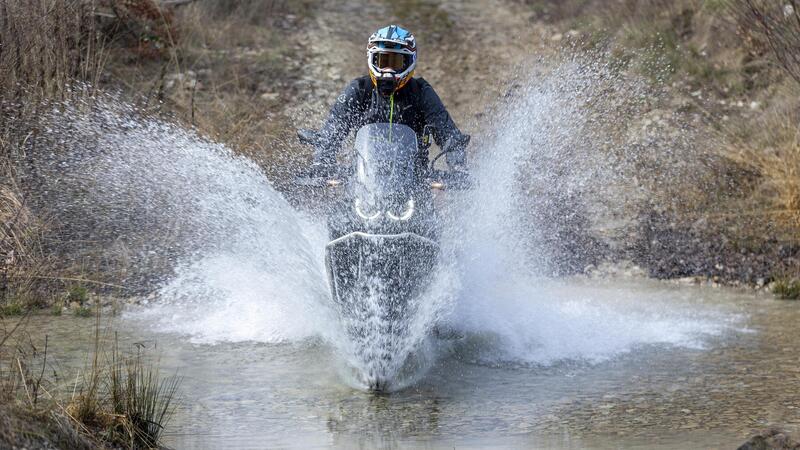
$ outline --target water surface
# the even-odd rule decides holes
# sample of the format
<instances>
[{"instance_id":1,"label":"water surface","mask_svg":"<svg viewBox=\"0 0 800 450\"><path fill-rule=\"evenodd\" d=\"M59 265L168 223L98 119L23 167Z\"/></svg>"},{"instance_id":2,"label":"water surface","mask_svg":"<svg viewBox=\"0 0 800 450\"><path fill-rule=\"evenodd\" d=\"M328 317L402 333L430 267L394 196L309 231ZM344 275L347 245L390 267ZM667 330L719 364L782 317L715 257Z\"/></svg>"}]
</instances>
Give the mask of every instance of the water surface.
<instances>
[{"instance_id":1,"label":"water surface","mask_svg":"<svg viewBox=\"0 0 800 450\"><path fill-rule=\"evenodd\" d=\"M475 448L498 447L601 448L734 448L752 431L773 425L793 430L800 428L800 357L797 352L800 312L794 303L777 301L762 295L702 287L679 286L643 280L599 281L598 290L638 296L641 302L695 309L705 320L718 321L723 328L698 328L692 341L642 342L599 358L566 358L537 362L492 360L483 355L498 352L502 341L474 334L432 344L437 358L432 368L413 386L381 397L350 386L342 375L343 369L334 349L315 337L287 343L241 342L193 343L189 335L171 332L153 333L152 327L134 317L112 319L108 326L118 331L123 348L139 342L159 356L163 374L178 373L183 377L181 404L167 434L167 443L177 448L326 448ZM55 366L65 373L81 368L94 337L92 319L42 317L34 319L34 341L48 334Z\"/></svg>"}]
</instances>

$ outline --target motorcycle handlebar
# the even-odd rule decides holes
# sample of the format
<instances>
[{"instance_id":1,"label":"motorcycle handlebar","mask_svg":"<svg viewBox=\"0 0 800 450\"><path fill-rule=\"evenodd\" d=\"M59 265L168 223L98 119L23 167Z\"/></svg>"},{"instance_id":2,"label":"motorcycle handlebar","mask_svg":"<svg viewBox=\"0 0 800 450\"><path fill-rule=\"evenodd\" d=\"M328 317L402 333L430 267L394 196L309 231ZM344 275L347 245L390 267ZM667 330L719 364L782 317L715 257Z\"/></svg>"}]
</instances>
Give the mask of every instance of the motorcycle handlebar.
<instances>
[{"instance_id":1,"label":"motorcycle handlebar","mask_svg":"<svg viewBox=\"0 0 800 450\"><path fill-rule=\"evenodd\" d=\"M426 179L432 189L442 190L447 189L453 189L460 190L470 188L473 184L471 178L467 172L459 171L450 171L438 170L433 168L438 159L454 150L453 145L445 145L446 149L434 158L429 167L429 174ZM338 167L333 175L329 176L315 177L297 177L293 182L297 185L309 187L335 187L344 184L346 180L352 172L349 168ZM297 129L297 135L300 142L305 145L316 146L319 140L319 131L310 129ZM469 143L470 138L467 134L465 144ZM448 140L448 144L452 143Z\"/></svg>"},{"instance_id":2,"label":"motorcycle handlebar","mask_svg":"<svg viewBox=\"0 0 800 450\"><path fill-rule=\"evenodd\" d=\"M473 184L472 180L467 172L434 170L424 181L429 184L431 189L440 190L452 189L455 190L462 190L470 188ZM320 188L325 187L337 187L346 184L346 172L344 170L334 176L324 177L299 177L295 178L294 183L299 186Z\"/></svg>"}]
</instances>

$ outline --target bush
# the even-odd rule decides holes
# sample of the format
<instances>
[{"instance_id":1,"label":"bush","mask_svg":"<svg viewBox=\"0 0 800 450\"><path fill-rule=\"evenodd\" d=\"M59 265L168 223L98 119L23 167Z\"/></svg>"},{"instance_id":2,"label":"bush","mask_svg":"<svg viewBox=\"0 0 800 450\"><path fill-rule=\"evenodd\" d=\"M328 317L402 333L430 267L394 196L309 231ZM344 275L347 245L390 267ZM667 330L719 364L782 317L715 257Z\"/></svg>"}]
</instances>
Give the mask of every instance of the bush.
<instances>
[{"instance_id":1,"label":"bush","mask_svg":"<svg viewBox=\"0 0 800 450\"><path fill-rule=\"evenodd\" d=\"M0 307L0 317L5 316L19 316L24 315L25 309L19 302L16 302L1 306Z\"/></svg>"},{"instance_id":2,"label":"bush","mask_svg":"<svg viewBox=\"0 0 800 450\"><path fill-rule=\"evenodd\" d=\"M69 302L77 302L81 304L85 303L88 299L88 289L83 286L78 285L72 288L68 291L66 300Z\"/></svg>"},{"instance_id":3,"label":"bush","mask_svg":"<svg viewBox=\"0 0 800 450\"><path fill-rule=\"evenodd\" d=\"M115 344L112 354L112 362L109 373L111 409L118 419L111 430L111 441L127 444L131 448L152 448L158 445L164 427L174 412L175 406L174 401L180 381L177 377L160 379L156 368L143 363L141 353L137 350L135 355L124 357Z\"/></svg>"},{"instance_id":4,"label":"bush","mask_svg":"<svg viewBox=\"0 0 800 450\"><path fill-rule=\"evenodd\" d=\"M796 81L800 83L800 32L800 3L796 0L733 0L730 5L730 9L738 17L741 28L748 34L754 35L766 43L781 67Z\"/></svg>"},{"instance_id":5,"label":"bush","mask_svg":"<svg viewBox=\"0 0 800 450\"><path fill-rule=\"evenodd\" d=\"M108 354L96 328L94 355L90 367L86 368L81 382L76 381L77 393L73 391L72 400L63 409L67 415L81 431L111 448L140 449L161 448L160 440L164 429L174 413L176 405L176 397L180 383L180 377L161 378L156 366L148 362L140 346L136 344L136 351L132 354L124 354L120 351L118 341L114 341ZM105 354L107 358L101 358L100 354Z\"/></svg>"}]
</instances>

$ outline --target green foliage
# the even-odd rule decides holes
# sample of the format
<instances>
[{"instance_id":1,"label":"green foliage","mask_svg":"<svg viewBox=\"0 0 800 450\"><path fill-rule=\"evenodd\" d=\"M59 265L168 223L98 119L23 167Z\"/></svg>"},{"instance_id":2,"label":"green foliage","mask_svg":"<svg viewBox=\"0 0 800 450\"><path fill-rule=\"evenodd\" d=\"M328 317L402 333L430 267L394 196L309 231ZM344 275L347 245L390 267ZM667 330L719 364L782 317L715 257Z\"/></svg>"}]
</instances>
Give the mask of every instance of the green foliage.
<instances>
[{"instance_id":1,"label":"green foliage","mask_svg":"<svg viewBox=\"0 0 800 450\"><path fill-rule=\"evenodd\" d=\"M88 290L85 286L77 285L70 289L67 293L66 300L69 302L77 302L81 304L85 303L88 299Z\"/></svg>"},{"instance_id":2,"label":"green foliage","mask_svg":"<svg viewBox=\"0 0 800 450\"><path fill-rule=\"evenodd\" d=\"M21 303L13 302L6 305L0 306L0 316L20 316L24 314L26 309Z\"/></svg>"},{"instance_id":3,"label":"green foliage","mask_svg":"<svg viewBox=\"0 0 800 450\"><path fill-rule=\"evenodd\" d=\"M78 308L73 309L73 314L77 317L91 317L93 316L93 312L92 308L88 307L80 306Z\"/></svg>"},{"instance_id":4,"label":"green foliage","mask_svg":"<svg viewBox=\"0 0 800 450\"><path fill-rule=\"evenodd\" d=\"M54 304L51 308L51 315L56 316L61 316L62 314L63 309L62 305L58 304Z\"/></svg>"},{"instance_id":5,"label":"green foliage","mask_svg":"<svg viewBox=\"0 0 800 450\"><path fill-rule=\"evenodd\" d=\"M776 280L772 292L779 298L783 300L800 300L800 280L796 279L784 279L786 278Z\"/></svg>"}]
</instances>

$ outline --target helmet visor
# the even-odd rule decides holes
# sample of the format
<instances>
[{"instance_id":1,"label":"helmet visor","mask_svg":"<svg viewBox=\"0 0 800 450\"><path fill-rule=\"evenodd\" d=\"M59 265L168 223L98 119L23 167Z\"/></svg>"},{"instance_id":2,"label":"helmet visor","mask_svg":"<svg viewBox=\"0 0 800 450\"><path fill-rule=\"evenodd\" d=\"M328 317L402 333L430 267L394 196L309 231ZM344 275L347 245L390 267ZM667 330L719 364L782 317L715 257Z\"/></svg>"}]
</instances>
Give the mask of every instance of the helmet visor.
<instances>
[{"instance_id":1,"label":"helmet visor","mask_svg":"<svg viewBox=\"0 0 800 450\"><path fill-rule=\"evenodd\" d=\"M411 56L393 52L379 52L374 54L373 59L373 64L377 69L382 71L387 70L391 70L395 72L403 72L407 66Z\"/></svg>"}]
</instances>

